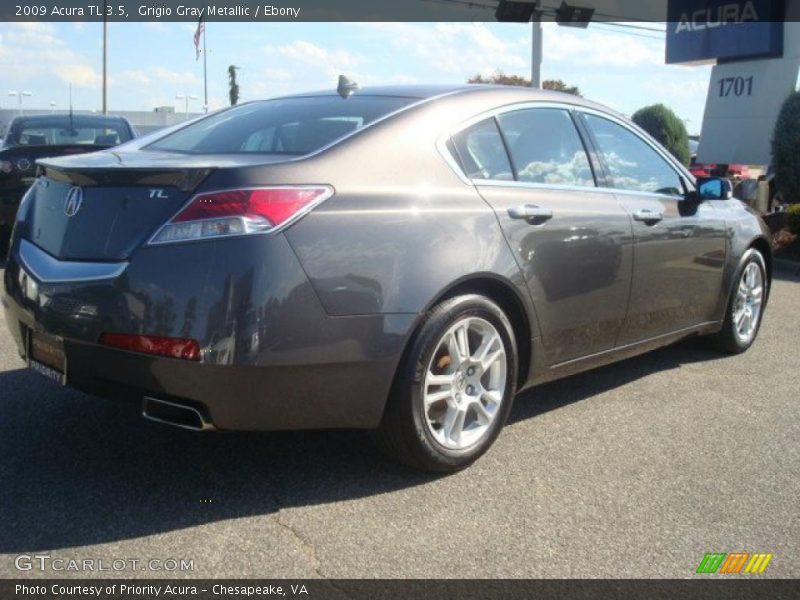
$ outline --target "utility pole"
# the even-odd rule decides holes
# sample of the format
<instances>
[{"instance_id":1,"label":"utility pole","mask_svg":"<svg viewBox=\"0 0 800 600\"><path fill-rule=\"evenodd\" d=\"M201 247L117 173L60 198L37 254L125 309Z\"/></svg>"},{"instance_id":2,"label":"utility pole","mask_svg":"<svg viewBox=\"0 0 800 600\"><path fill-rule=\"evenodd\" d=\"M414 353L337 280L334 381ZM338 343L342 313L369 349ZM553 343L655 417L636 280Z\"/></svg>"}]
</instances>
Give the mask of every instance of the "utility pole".
<instances>
[{"instance_id":1,"label":"utility pole","mask_svg":"<svg viewBox=\"0 0 800 600\"><path fill-rule=\"evenodd\" d=\"M102 113L107 115L107 18L106 14L107 4L107 0L104 0L103 7L103 43L102 66Z\"/></svg>"},{"instance_id":2,"label":"utility pole","mask_svg":"<svg viewBox=\"0 0 800 600\"><path fill-rule=\"evenodd\" d=\"M531 82L530 86L534 88L541 88L541 68L543 57L543 33L541 19L541 13L535 11L531 22L532 28L531 78Z\"/></svg>"},{"instance_id":3,"label":"utility pole","mask_svg":"<svg viewBox=\"0 0 800 600\"><path fill-rule=\"evenodd\" d=\"M204 101L203 112L208 112L208 99L207 76L207 56L206 33L206 29L204 26L203 31L203 47L204 69Z\"/></svg>"}]
</instances>

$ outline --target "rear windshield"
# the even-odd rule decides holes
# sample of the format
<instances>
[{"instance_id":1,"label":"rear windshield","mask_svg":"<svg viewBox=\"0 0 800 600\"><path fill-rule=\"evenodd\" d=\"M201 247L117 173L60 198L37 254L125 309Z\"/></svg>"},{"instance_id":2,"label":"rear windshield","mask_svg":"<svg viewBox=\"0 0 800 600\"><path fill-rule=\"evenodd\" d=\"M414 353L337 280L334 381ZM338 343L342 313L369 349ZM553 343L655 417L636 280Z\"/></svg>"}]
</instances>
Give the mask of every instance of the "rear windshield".
<instances>
[{"instance_id":1,"label":"rear windshield","mask_svg":"<svg viewBox=\"0 0 800 600\"><path fill-rule=\"evenodd\" d=\"M149 145L148 149L196 154L258 153L288 155L303 155L313 152L346 135L386 115L414 102L416 98L376 96L356 96L345 99L337 96L287 98L251 103L223 111L179 130Z\"/></svg>"},{"instance_id":2,"label":"rear windshield","mask_svg":"<svg viewBox=\"0 0 800 600\"><path fill-rule=\"evenodd\" d=\"M113 146L131 139L130 131L122 122L100 123L94 122L90 123L75 119L71 120L66 116L62 120L49 119L45 122L24 121L16 126L9 132L5 143L6 147L25 146L79 145Z\"/></svg>"}]
</instances>

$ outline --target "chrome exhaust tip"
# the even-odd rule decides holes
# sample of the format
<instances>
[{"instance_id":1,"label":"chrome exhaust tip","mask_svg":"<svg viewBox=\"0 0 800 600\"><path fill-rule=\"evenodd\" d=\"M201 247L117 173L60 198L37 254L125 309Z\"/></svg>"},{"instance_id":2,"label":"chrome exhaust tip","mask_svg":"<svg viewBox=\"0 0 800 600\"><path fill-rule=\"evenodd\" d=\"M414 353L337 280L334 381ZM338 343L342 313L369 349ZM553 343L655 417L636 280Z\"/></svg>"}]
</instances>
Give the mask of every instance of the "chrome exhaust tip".
<instances>
[{"instance_id":1,"label":"chrome exhaust tip","mask_svg":"<svg viewBox=\"0 0 800 600\"><path fill-rule=\"evenodd\" d=\"M173 402L151 397L143 397L142 413L143 417L152 421L194 431L208 431L216 429L212 423L196 408Z\"/></svg>"}]
</instances>

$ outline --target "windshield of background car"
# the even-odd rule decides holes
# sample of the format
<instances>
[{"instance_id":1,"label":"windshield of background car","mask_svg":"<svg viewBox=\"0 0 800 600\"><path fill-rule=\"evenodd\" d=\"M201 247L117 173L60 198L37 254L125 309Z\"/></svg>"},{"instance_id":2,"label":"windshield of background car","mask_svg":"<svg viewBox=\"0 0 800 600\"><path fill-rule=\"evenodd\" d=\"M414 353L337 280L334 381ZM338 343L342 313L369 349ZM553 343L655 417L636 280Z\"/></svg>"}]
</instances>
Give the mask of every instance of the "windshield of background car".
<instances>
[{"instance_id":1,"label":"windshield of background car","mask_svg":"<svg viewBox=\"0 0 800 600\"><path fill-rule=\"evenodd\" d=\"M259 153L270 154L303 155L319 150L332 142L416 101L417 98L377 96L354 96L346 99L336 96L286 98L245 104L202 119L149 145L146 149L194 154Z\"/></svg>"},{"instance_id":2,"label":"windshield of background car","mask_svg":"<svg viewBox=\"0 0 800 600\"><path fill-rule=\"evenodd\" d=\"M131 140L131 135L129 129L124 123L115 121L109 123L87 122L75 117L72 121L67 116L62 120L32 121L24 121L10 131L6 141L6 147L29 146L78 145L112 146Z\"/></svg>"}]
</instances>

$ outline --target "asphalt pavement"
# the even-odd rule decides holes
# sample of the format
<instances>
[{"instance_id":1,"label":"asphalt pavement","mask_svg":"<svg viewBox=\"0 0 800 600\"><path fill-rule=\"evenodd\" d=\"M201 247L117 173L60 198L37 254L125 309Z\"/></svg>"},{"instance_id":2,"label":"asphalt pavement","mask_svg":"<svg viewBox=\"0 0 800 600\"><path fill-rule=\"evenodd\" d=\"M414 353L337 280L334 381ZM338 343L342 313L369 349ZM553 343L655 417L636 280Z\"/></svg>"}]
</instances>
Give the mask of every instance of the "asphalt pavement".
<instances>
[{"instance_id":1,"label":"asphalt pavement","mask_svg":"<svg viewBox=\"0 0 800 600\"><path fill-rule=\"evenodd\" d=\"M101 400L59 387L25 369L0 319L0 577L118 576L123 577L434 577L666 577L691 578L706 552L768 552L775 555L762 577L800 577L800 351L800 276L785 271L776 281L758 342L744 355L723 357L691 341L532 390L517 399L509 424L489 453L474 466L454 476L436 477L410 472L376 455L362 432L232 433L198 434L143 421L135 406ZM75 561L92 560L109 568L113 559L127 561L123 571L52 571L53 561L65 570ZM170 571L170 559L192 561L190 571ZM33 555L49 556L42 571Z\"/></svg>"}]
</instances>

